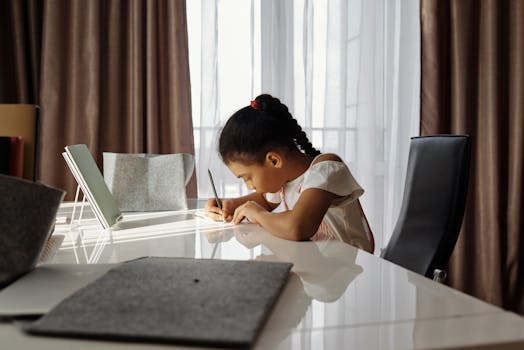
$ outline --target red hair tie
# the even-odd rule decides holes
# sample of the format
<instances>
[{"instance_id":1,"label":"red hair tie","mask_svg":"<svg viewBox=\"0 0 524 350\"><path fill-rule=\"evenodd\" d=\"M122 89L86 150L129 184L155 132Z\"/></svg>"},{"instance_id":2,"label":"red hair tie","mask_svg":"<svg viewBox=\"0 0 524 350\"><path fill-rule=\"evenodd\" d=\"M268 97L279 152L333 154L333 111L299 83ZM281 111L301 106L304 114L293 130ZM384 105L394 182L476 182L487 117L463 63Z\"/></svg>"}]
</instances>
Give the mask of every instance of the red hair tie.
<instances>
[{"instance_id":1,"label":"red hair tie","mask_svg":"<svg viewBox=\"0 0 524 350\"><path fill-rule=\"evenodd\" d=\"M256 110L261 110L261 107L259 103L254 100L252 100L250 104L251 107Z\"/></svg>"}]
</instances>

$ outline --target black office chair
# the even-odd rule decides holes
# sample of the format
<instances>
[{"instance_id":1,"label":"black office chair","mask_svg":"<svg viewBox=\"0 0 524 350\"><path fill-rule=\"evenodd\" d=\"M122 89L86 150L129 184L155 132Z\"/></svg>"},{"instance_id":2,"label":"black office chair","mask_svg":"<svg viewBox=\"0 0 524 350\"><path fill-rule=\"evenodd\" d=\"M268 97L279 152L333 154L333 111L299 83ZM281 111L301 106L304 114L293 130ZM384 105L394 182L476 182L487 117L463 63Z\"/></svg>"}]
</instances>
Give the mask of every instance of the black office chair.
<instances>
[{"instance_id":1,"label":"black office chair","mask_svg":"<svg viewBox=\"0 0 524 350\"><path fill-rule=\"evenodd\" d=\"M458 237L464 213L467 193L471 145L470 137L465 135L433 135L435 136L413 137L411 141L403 200L400 213L392 236L382 256L383 258L413 271L440 282L445 279L444 268L450 258Z\"/></svg>"}]
</instances>

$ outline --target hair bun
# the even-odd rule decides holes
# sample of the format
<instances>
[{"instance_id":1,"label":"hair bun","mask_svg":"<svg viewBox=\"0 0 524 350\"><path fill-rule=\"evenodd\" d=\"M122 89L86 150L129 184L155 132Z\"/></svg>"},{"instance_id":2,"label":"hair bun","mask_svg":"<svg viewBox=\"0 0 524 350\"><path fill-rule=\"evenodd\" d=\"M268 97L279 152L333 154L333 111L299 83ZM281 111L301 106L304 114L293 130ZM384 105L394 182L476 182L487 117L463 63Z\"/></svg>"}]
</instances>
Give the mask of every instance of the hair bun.
<instances>
[{"instance_id":1,"label":"hair bun","mask_svg":"<svg viewBox=\"0 0 524 350\"><path fill-rule=\"evenodd\" d=\"M280 105L281 105L280 100L268 94L261 94L255 98L255 100L260 107L260 109L258 110L271 112L272 111L278 110Z\"/></svg>"}]
</instances>

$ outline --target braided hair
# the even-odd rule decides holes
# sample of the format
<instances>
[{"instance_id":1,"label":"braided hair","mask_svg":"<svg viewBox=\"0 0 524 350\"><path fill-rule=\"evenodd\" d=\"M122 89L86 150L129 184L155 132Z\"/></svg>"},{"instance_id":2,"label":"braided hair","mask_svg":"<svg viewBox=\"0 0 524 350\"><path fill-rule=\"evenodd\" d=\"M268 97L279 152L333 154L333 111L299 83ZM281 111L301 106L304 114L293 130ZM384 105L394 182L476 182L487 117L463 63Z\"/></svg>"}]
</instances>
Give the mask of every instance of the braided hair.
<instances>
[{"instance_id":1,"label":"braided hair","mask_svg":"<svg viewBox=\"0 0 524 350\"><path fill-rule=\"evenodd\" d=\"M266 155L270 150L278 148L299 149L308 155L313 156L320 155L320 151L313 147L306 134L285 105L281 103L279 99L267 94L261 94L248 106L244 107L233 114L226 123L221 132L219 139L219 152L224 162L237 161L242 161L246 163L263 163Z\"/></svg>"}]
</instances>

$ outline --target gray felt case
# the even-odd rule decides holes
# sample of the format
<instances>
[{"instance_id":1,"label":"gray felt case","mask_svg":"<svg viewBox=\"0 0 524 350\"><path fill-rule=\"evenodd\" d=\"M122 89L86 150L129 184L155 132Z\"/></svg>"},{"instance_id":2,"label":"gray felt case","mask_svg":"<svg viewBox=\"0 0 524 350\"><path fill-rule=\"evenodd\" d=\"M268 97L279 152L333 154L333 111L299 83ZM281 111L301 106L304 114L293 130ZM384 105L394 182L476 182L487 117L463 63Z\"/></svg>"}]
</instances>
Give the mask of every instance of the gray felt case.
<instances>
[{"instance_id":1,"label":"gray felt case","mask_svg":"<svg viewBox=\"0 0 524 350\"><path fill-rule=\"evenodd\" d=\"M26 327L27 332L35 334L128 341L139 341L229 347L249 347L253 344L269 313L286 283L292 264L276 262L242 261L150 257L127 262L111 270L97 280L67 298L39 320Z\"/></svg>"},{"instance_id":2,"label":"gray felt case","mask_svg":"<svg viewBox=\"0 0 524 350\"><path fill-rule=\"evenodd\" d=\"M65 192L42 184L0 174L0 287L5 286L17 278L33 269L36 265L47 241L53 230L56 214Z\"/></svg>"},{"instance_id":3,"label":"gray felt case","mask_svg":"<svg viewBox=\"0 0 524 350\"><path fill-rule=\"evenodd\" d=\"M171 210L187 209L186 186L194 170L194 156L182 153L174 154L131 154L103 152L103 167L104 179L121 211L148 211Z\"/></svg>"}]
</instances>

